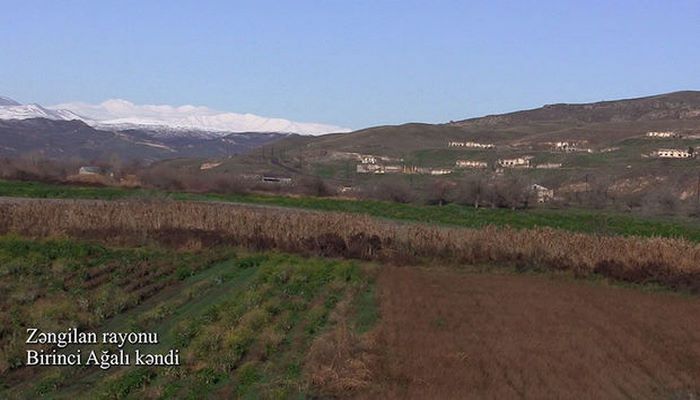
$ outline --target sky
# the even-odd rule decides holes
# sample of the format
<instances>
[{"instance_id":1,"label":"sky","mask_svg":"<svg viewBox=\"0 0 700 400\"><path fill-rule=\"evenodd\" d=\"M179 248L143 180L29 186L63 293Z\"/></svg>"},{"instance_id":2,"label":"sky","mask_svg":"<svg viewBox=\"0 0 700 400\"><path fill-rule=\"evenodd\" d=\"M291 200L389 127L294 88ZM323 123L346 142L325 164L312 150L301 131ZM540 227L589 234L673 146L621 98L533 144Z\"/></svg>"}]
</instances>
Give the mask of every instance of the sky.
<instances>
[{"instance_id":1,"label":"sky","mask_svg":"<svg viewBox=\"0 0 700 400\"><path fill-rule=\"evenodd\" d=\"M585 102L643 96L679 90L700 90L700 0L615 0L463 1L361 0L151 1L0 0L0 94L22 101L48 105L71 102L98 104L108 99L124 99L137 104L197 105L224 111L335 125L355 129L376 125L415 122L438 123L562 102Z\"/></svg>"}]
</instances>

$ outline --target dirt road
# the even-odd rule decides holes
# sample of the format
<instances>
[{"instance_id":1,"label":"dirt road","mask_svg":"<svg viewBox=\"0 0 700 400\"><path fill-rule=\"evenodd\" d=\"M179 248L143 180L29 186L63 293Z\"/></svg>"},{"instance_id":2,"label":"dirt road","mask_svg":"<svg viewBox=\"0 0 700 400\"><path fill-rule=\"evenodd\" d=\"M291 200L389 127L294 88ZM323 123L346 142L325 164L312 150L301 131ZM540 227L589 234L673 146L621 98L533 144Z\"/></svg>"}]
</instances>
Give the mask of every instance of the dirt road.
<instances>
[{"instance_id":1,"label":"dirt road","mask_svg":"<svg viewBox=\"0 0 700 400\"><path fill-rule=\"evenodd\" d=\"M471 273L443 269L393 268L383 268L378 281L382 318L379 329L379 343L383 356L377 379L379 388L368 397L425 399L478 398L529 398L533 399L574 398L588 399L647 398L690 399L700 394L700 299L665 293L650 293L629 289L541 276Z\"/></svg>"}]
</instances>

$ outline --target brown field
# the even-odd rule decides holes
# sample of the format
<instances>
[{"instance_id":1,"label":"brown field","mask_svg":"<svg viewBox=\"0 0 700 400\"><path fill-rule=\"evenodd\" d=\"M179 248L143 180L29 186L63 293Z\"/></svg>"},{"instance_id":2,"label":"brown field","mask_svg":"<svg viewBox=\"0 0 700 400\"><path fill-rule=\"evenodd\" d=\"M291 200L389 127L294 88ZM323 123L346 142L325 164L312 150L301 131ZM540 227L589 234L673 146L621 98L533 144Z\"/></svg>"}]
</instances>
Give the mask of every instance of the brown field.
<instances>
[{"instance_id":1,"label":"brown field","mask_svg":"<svg viewBox=\"0 0 700 400\"><path fill-rule=\"evenodd\" d=\"M373 389L358 397L398 399L508 398L645 399L693 399L700 395L700 304L695 297L684 297L667 293L650 293L543 276L469 273L452 269L430 268L384 267L378 279L381 319L378 335L381 358Z\"/></svg>"},{"instance_id":2,"label":"brown field","mask_svg":"<svg viewBox=\"0 0 700 400\"><path fill-rule=\"evenodd\" d=\"M289 252L382 261L400 265L408 263L474 264L509 265L522 270L536 269L569 271L577 276L600 275L616 280L638 283L656 283L675 289L700 292L700 245L680 239L627 237L590 235L547 228L523 229L488 227L481 229L465 229L395 222L353 214L209 203L160 201L117 201L3 199L0 203L0 233L14 232L30 236L65 235L78 238L101 239L107 242L137 244L155 240L168 244L193 248L218 244L239 245L255 249L275 249Z\"/></svg>"}]
</instances>

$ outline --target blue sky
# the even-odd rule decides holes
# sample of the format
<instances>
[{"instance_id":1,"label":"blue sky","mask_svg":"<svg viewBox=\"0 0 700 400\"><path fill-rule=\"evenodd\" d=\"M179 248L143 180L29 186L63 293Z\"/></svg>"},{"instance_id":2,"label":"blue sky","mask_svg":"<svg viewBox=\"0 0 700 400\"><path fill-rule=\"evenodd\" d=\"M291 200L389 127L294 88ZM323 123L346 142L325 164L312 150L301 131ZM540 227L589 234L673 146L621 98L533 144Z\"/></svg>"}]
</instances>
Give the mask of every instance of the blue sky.
<instances>
[{"instance_id":1,"label":"blue sky","mask_svg":"<svg viewBox=\"0 0 700 400\"><path fill-rule=\"evenodd\" d=\"M62 1L0 1L0 93L21 101L51 104L73 101L97 103L110 98L122 98L140 104L202 105L221 110L333 124L353 128L414 121L437 122L534 107L557 102L580 102L632 97L686 89L700 89L700 1L615 1L440 1L324 0L254 1Z\"/></svg>"}]
</instances>

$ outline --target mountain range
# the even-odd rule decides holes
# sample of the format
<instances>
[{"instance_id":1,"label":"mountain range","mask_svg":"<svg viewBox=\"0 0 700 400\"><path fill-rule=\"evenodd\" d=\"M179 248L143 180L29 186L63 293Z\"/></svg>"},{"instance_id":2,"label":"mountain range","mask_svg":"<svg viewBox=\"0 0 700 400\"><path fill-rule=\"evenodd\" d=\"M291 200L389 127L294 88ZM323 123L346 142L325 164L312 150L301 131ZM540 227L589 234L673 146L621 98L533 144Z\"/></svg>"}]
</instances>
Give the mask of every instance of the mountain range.
<instances>
[{"instance_id":1,"label":"mountain range","mask_svg":"<svg viewBox=\"0 0 700 400\"><path fill-rule=\"evenodd\" d=\"M0 97L0 156L11 157L30 155L53 159L105 160L118 158L124 160L138 160L149 162L166 159L189 157L209 158L227 157L248 151L261 145L294 134L277 132L232 132L189 129L185 126L172 127L167 124L149 124L127 123L122 124L104 123L81 116L69 110L61 108L49 108L36 104L24 105L7 97Z\"/></svg>"},{"instance_id":2,"label":"mountain range","mask_svg":"<svg viewBox=\"0 0 700 400\"><path fill-rule=\"evenodd\" d=\"M200 106L138 105L122 99L111 99L95 105L81 102L66 103L48 107L37 104L24 105L7 97L0 97L0 120L42 118L54 120L80 120L96 129L109 130L144 129L165 136L197 135L205 138L222 137L230 133L253 132L316 135L338 132L348 132L349 129L326 124L299 122L278 118L271 118L254 115L223 112Z\"/></svg>"},{"instance_id":3,"label":"mountain range","mask_svg":"<svg viewBox=\"0 0 700 400\"><path fill-rule=\"evenodd\" d=\"M269 142L292 135L316 135L331 132L342 132L348 129L323 124L294 122L285 119L261 117L251 114L222 113L205 107L185 106L177 107L158 105L139 105L123 100L109 100L97 105L82 103L69 103L48 107L37 104L22 104L8 97L0 96L0 156L18 156L29 154L50 158L75 158L90 160L119 158L126 160L138 159L147 162L165 159L186 157L209 158L227 157L247 151Z\"/></svg>"}]
</instances>

